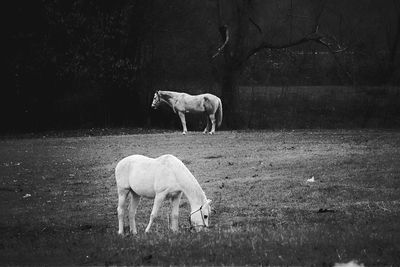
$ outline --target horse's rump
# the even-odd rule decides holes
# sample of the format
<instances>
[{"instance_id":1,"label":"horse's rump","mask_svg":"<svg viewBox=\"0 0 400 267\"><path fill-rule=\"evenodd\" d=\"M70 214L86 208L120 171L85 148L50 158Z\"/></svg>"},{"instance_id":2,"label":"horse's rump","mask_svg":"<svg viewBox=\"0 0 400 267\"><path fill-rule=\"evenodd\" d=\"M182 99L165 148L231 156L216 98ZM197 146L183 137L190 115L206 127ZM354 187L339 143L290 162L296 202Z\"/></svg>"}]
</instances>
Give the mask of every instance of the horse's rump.
<instances>
[{"instance_id":1,"label":"horse's rump","mask_svg":"<svg viewBox=\"0 0 400 267\"><path fill-rule=\"evenodd\" d=\"M222 103L219 97L216 96L211 94L204 94L204 106L208 115L213 114L215 114L217 122L217 123L218 128L221 124L222 122L223 113L222 108Z\"/></svg>"},{"instance_id":2,"label":"horse's rump","mask_svg":"<svg viewBox=\"0 0 400 267\"><path fill-rule=\"evenodd\" d=\"M205 111L208 115L216 113L215 112L215 106L213 102L208 96L204 96L203 99L203 103L204 109Z\"/></svg>"},{"instance_id":3,"label":"horse's rump","mask_svg":"<svg viewBox=\"0 0 400 267\"><path fill-rule=\"evenodd\" d=\"M205 94L201 95L203 98L203 104L204 108L208 115L209 114L213 114L217 111L219 103L219 98L211 94Z\"/></svg>"}]
</instances>

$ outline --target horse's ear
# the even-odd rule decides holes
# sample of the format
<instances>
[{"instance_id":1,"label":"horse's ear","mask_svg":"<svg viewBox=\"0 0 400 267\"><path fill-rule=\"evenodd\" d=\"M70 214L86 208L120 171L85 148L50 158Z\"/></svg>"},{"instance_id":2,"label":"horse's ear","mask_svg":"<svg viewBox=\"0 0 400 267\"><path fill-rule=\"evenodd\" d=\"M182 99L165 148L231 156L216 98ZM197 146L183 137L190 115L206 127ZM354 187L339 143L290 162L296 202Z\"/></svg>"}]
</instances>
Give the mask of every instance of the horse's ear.
<instances>
[{"instance_id":1,"label":"horse's ear","mask_svg":"<svg viewBox=\"0 0 400 267\"><path fill-rule=\"evenodd\" d=\"M209 206L212 201L213 200L207 199L206 204L203 206Z\"/></svg>"},{"instance_id":2,"label":"horse's ear","mask_svg":"<svg viewBox=\"0 0 400 267\"><path fill-rule=\"evenodd\" d=\"M217 214L217 212L215 208L213 207L211 207L211 213L213 214Z\"/></svg>"}]
</instances>

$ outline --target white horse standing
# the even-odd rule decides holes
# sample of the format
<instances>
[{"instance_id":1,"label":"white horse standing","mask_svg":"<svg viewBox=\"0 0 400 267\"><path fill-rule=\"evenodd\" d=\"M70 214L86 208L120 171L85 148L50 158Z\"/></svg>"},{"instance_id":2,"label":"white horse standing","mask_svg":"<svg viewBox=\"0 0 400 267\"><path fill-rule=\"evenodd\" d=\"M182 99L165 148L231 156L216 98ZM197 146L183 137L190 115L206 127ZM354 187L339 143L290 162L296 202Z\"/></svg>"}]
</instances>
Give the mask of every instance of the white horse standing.
<instances>
[{"instance_id":1,"label":"white horse standing","mask_svg":"<svg viewBox=\"0 0 400 267\"><path fill-rule=\"evenodd\" d=\"M198 230L203 227L208 227L211 208L210 203L198 182L185 165L177 158L172 155L164 155L154 159L139 155L132 155L121 160L116 167L115 172L118 194L118 214L119 228L118 233L122 235L123 231L124 205L128 194L131 194L129 220L130 232L136 235L137 231L135 220L136 211L141 197L154 198L153 208L150 216L150 220L144 232L149 232L151 226L155 218L164 199L170 198L172 206L170 229L178 232L179 205L182 194L184 193L188 199L191 207L190 220L191 226Z\"/></svg>"},{"instance_id":2,"label":"white horse standing","mask_svg":"<svg viewBox=\"0 0 400 267\"><path fill-rule=\"evenodd\" d=\"M165 102L172 108L175 113L178 113L182 124L183 130L183 134L186 134L187 132L185 113L205 113L207 116L207 124L204 133L214 134L216 127L221 125L223 116L222 105L221 99L214 95L208 93L204 94L196 95L190 95L186 93L175 92L169 91L156 91L152 103L152 108L157 109L161 102ZM211 121L211 131L209 131L210 125Z\"/></svg>"}]
</instances>

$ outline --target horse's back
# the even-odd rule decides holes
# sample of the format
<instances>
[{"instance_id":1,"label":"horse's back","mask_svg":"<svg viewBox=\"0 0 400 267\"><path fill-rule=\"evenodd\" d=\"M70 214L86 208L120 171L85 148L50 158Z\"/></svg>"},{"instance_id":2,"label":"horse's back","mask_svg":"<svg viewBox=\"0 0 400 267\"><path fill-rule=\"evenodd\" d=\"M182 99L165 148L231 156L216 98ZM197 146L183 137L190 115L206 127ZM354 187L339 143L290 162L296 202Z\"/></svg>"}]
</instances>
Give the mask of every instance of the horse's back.
<instances>
[{"instance_id":1,"label":"horse's back","mask_svg":"<svg viewBox=\"0 0 400 267\"><path fill-rule=\"evenodd\" d=\"M171 162L180 162L180 160L171 154L166 154L161 156L160 156L157 158L155 158L155 162L156 161L160 162L160 164L167 164Z\"/></svg>"},{"instance_id":2,"label":"horse's back","mask_svg":"<svg viewBox=\"0 0 400 267\"><path fill-rule=\"evenodd\" d=\"M176 157L170 154L165 154L155 159L155 161L159 162L162 165L166 167L171 170L176 170L182 168L186 168L182 161Z\"/></svg>"},{"instance_id":3,"label":"horse's back","mask_svg":"<svg viewBox=\"0 0 400 267\"><path fill-rule=\"evenodd\" d=\"M119 161L115 169L116 178L118 179L120 176L130 169L131 165L132 165L143 162L142 163L150 162L153 160L152 159L142 155L133 155L126 157Z\"/></svg>"},{"instance_id":4,"label":"horse's back","mask_svg":"<svg viewBox=\"0 0 400 267\"><path fill-rule=\"evenodd\" d=\"M220 98L210 93L208 93L193 95L183 92L163 91L165 92L172 93L176 99L192 102L190 101L197 101L206 100L216 102L220 100Z\"/></svg>"},{"instance_id":5,"label":"horse's back","mask_svg":"<svg viewBox=\"0 0 400 267\"><path fill-rule=\"evenodd\" d=\"M217 100L220 98L214 95L209 93L204 93L206 94L202 94L202 96L209 99L213 101L216 100Z\"/></svg>"}]
</instances>

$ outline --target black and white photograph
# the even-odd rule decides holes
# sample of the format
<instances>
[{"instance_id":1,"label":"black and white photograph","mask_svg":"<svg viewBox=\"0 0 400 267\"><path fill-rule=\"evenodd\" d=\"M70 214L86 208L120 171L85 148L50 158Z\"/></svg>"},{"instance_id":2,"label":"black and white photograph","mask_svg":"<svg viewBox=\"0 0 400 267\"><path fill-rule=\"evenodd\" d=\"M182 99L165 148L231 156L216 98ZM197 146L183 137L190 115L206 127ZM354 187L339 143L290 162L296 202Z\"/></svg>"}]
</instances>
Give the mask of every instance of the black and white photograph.
<instances>
[{"instance_id":1,"label":"black and white photograph","mask_svg":"<svg viewBox=\"0 0 400 267\"><path fill-rule=\"evenodd\" d=\"M17 0L3 2L3 79L0 98L0 266L312 266L345 267L400 266L400 0L394 0Z\"/></svg>"}]
</instances>

